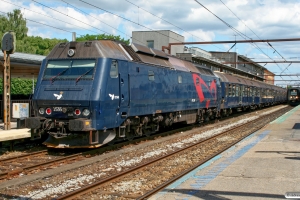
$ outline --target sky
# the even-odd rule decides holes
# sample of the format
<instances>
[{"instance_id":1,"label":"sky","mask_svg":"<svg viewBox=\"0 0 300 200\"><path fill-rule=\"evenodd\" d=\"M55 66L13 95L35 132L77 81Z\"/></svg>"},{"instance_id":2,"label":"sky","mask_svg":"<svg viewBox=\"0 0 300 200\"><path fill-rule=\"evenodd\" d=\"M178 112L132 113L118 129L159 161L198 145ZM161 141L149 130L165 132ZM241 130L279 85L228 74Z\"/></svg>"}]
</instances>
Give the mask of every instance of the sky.
<instances>
[{"instance_id":1,"label":"sky","mask_svg":"<svg viewBox=\"0 0 300 200\"><path fill-rule=\"evenodd\" d=\"M40 36L44 38L58 38L72 40L72 32L76 32L77 36L89 34L108 34L119 35L125 39L130 39L133 31L170 30L184 36L186 42L209 41L223 41L246 40L252 39L257 40L300 38L300 0L150 0L141 0L137 1L131 0L45 0L0 0L0 14L11 12L15 9L20 9L27 22L28 36ZM299 47L300 41L294 42L271 42L272 48L268 43L238 44L229 51L246 56L254 61L300 61ZM299 63L287 63L271 64L260 64L277 75L282 74L300 74ZM287 76L281 77L275 76L276 85L295 84L300 84L300 80L297 76ZM228 51L234 44L229 43L216 45L205 45L197 46L207 51ZM299 81L281 81L288 80L299 80Z\"/></svg>"}]
</instances>

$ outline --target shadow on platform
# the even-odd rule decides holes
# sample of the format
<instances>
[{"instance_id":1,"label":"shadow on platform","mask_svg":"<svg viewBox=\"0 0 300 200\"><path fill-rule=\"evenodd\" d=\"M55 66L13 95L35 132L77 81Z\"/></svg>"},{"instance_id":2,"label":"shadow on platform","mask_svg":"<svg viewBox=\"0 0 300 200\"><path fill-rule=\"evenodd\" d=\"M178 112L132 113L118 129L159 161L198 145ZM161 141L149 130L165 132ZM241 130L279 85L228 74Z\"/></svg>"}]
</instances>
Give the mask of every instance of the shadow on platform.
<instances>
[{"instance_id":1,"label":"shadow on platform","mask_svg":"<svg viewBox=\"0 0 300 200\"><path fill-rule=\"evenodd\" d=\"M175 193L173 192L189 195L195 197L197 197L201 199L218 200L230 199L230 197L223 197L225 196L229 196L239 198L245 197L250 198L262 198L279 199L283 199L285 198L284 194L282 195L273 194L261 193L238 192L228 191L221 191L207 190L203 190L183 189L174 189L166 190L166 189L161 192L166 192Z\"/></svg>"}]
</instances>

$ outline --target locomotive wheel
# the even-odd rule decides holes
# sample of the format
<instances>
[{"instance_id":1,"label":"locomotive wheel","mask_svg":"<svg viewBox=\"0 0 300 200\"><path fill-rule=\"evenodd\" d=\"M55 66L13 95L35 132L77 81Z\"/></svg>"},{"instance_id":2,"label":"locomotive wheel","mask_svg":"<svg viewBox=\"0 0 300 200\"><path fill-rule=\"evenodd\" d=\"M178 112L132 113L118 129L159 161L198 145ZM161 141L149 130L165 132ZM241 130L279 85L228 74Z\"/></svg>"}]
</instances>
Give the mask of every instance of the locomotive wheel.
<instances>
[{"instance_id":1,"label":"locomotive wheel","mask_svg":"<svg viewBox=\"0 0 300 200\"><path fill-rule=\"evenodd\" d=\"M128 141L132 141L134 139L135 135L132 131L129 132L127 132L126 137L126 138Z\"/></svg>"},{"instance_id":2,"label":"locomotive wheel","mask_svg":"<svg viewBox=\"0 0 300 200\"><path fill-rule=\"evenodd\" d=\"M107 145L112 146L115 144L116 140L117 139L114 139L108 143L107 144Z\"/></svg>"},{"instance_id":3,"label":"locomotive wheel","mask_svg":"<svg viewBox=\"0 0 300 200\"><path fill-rule=\"evenodd\" d=\"M147 129L144 128L143 131L144 135L148 137L151 135L151 131Z\"/></svg>"}]
</instances>

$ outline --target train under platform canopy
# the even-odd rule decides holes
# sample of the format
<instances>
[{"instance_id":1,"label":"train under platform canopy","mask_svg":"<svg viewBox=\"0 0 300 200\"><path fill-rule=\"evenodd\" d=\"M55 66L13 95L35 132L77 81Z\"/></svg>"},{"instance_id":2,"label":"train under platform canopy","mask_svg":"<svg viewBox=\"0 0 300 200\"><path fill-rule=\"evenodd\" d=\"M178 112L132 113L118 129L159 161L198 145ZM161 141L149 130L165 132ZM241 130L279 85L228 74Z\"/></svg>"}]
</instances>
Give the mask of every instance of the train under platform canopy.
<instances>
[{"instance_id":1,"label":"train under platform canopy","mask_svg":"<svg viewBox=\"0 0 300 200\"><path fill-rule=\"evenodd\" d=\"M40 68L42 61L46 56L31 54L16 52L15 53L10 55L11 76L11 78L18 78L33 79L31 78L37 79L37 78ZM2 51L0 51L0 78L4 77L3 76L3 64L4 60Z\"/></svg>"}]
</instances>

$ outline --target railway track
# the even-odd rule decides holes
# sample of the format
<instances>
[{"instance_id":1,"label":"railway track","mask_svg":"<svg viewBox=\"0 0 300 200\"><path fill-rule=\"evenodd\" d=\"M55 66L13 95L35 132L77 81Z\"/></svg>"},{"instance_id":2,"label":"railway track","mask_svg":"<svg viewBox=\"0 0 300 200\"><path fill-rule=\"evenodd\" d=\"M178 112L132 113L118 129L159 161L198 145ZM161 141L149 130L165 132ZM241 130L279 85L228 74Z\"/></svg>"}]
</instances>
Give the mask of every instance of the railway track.
<instances>
[{"instance_id":1,"label":"railway track","mask_svg":"<svg viewBox=\"0 0 300 200\"><path fill-rule=\"evenodd\" d=\"M260 129L268 123L289 110L289 108L285 108L231 129L216 135L210 138L202 140L187 147L178 150L134 167L122 172L98 181L74 191L66 194L55 199L74 199L111 198L115 199L118 198L144 199L152 195L166 186L189 172L237 143L254 132Z\"/></svg>"},{"instance_id":2,"label":"railway track","mask_svg":"<svg viewBox=\"0 0 300 200\"><path fill-rule=\"evenodd\" d=\"M181 128L151 136L147 138L139 138L133 141L126 141L119 143L115 144L112 146L105 146L101 148L87 151L83 151L79 153L74 153L68 156L51 155L48 150L45 150L29 153L16 156L2 159L0 159L0 182L10 179L17 178L20 174L25 175L33 174L42 170L45 170L50 168L54 168L60 166L64 164L69 164L73 162L79 161L93 156L101 154L108 151L121 148L127 145L153 139L156 137L159 137L169 135L179 131L183 131L193 128L190 126Z\"/></svg>"},{"instance_id":3,"label":"railway track","mask_svg":"<svg viewBox=\"0 0 300 200\"><path fill-rule=\"evenodd\" d=\"M2 159L0 161L0 182L6 179L11 179L16 177L20 174L27 174L34 173L34 170L41 171L39 170L44 170L46 168L56 167L62 164L63 163L68 163L77 161L83 159L84 155L81 153L79 153L67 156L54 156L49 154L48 150L44 150L36 152L35 152L8 158Z\"/></svg>"}]
</instances>

